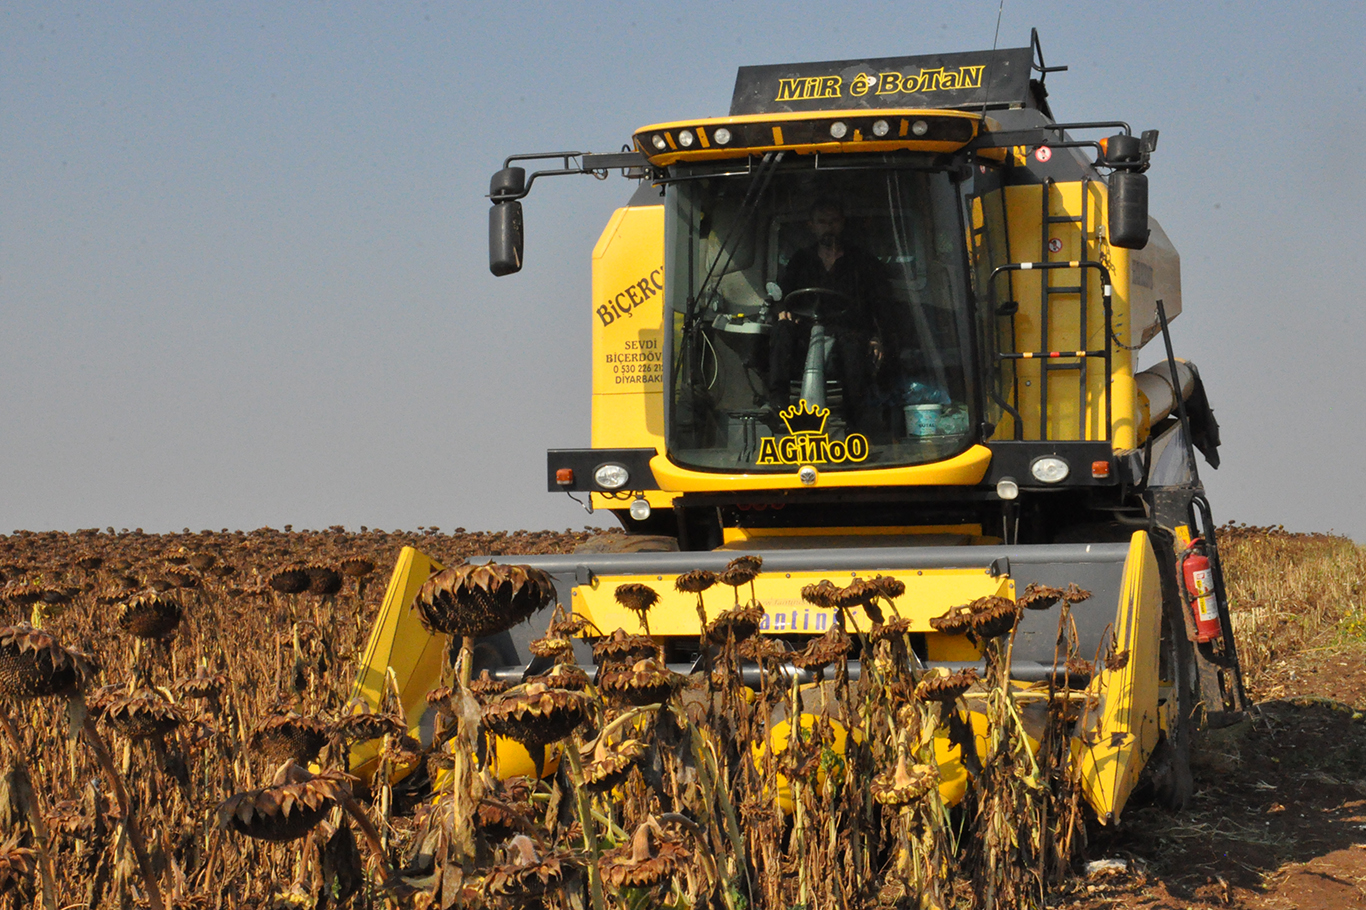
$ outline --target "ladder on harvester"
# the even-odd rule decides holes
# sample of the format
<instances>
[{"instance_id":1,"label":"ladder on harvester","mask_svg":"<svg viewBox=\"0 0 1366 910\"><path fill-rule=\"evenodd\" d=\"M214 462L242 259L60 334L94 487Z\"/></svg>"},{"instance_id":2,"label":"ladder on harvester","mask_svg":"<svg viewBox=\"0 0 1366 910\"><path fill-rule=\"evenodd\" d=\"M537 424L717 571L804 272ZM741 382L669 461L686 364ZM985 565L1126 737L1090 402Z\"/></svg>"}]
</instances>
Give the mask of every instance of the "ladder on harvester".
<instances>
[{"instance_id":1,"label":"ladder on harvester","mask_svg":"<svg viewBox=\"0 0 1366 910\"><path fill-rule=\"evenodd\" d=\"M1112 441L1112 402L1109 378L1111 374L1112 284L1109 270L1102 263L1087 258L1091 239L1088 234L1089 192L1094 181L1088 177L1081 181L1080 214L1055 213L1055 208L1063 209L1061 197L1052 178L1046 178L1041 186L1040 261L1005 264L993 270L990 280L993 313L998 276L1005 272L1038 270L1044 273L1040 277L1039 337L1042 350L1019 352L994 351L994 361L1039 359L1039 440L1049 440L1050 377L1059 373L1076 373L1078 387L1077 417L1079 438L1087 438L1088 363L1094 358L1104 361L1105 393L1104 441ZM1051 343L1054 304L1073 303L1077 308L1077 344L1084 347L1089 336L1089 296L1091 271L1100 272L1104 318L1103 349L1053 350ZM994 392L993 397L1013 417L1015 439L1023 439L1024 428L1019 408L1018 375L1012 393L1014 404L1007 402ZM1053 284L1050 272L1076 272L1076 284ZM1067 248L1067 239L1073 239L1082 259L1074 260L1059 258ZM1051 248L1051 241L1057 241L1057 252Z\"/></svg>"}]
</instances>

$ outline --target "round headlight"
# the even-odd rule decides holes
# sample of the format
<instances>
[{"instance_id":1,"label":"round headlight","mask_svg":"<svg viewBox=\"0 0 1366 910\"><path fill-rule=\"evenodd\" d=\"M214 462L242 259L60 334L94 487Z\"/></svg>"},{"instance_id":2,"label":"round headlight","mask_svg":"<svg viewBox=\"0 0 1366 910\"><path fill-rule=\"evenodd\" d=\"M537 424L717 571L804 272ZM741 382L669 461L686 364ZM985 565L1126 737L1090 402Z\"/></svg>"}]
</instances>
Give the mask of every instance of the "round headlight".
<instances>
[{"instance_id":1,"label":"round headlight","mask_svg":"<svg viewBox=\"0 0 1366 910\"><path fill-rule=\"evenodd\" d=\"M728 128L720 127L715 130L712 135L716 144L721 145L726 145L731 141L732 135Z\"/></svg>"},{"instance_id":2,"label":"round headlight","mask_svg":"<svg viewBox=\"0 0 1366 910\"><path fill-rule=\"evenodd\" d=\"M911 132L918 137L923 136L928 132L929 126L927 122L922 120L915 120L911 127Z\"/></svg>"},{"instance_id":3,"label":"round headlight","mask_svg":"<svg viewBox=\"0 0 1366 910\"><path fill-rule=\"evenodd\" d=\"M1019 494L1019 490L1018 485L1014 479L1006 477L999 480L996 486L996 492L999 498L1003 500L1013 500L1017 498Z\"/></svg>"},{"instance_id":4,"label":"round headlight","mask_svg":"<svg viewBox=\"0 0 1366 910\"><path fill-rule=\"evenodd\" d=\"M691 147L694 143L694 134L688 130L682 130L678 136L678 141L681 146L685 148Z\"/></svg>"},{"instance_id":5,"label":"round headlight","mask_svg":"<svg viewBox=\"0 0 1366 910\"><path fill-rule=\"evenodd\" d=\"M846 135L848 131L847 125L844 122L838 121L831 124L829 131L831 136L836 139L843 139Z\"/></svg>"},{"instance_id":6,"label":"round headlight","mask_svg":"<svg viewBox=\"0 0 1366 910\"><path fill-rule=\"evenodd\" d=\"M651 513L651 508L648 502L644 498L640 498L633 501L629 507L629 514L631 518L638 521L642 521L648 518Z\"/></svg>"},{"instance_id":7,"label":"round headlight","mask_svg":"<svg viewBox=\"0 0 1366 910\"><path fill-rule=\"evenodd\" d=\"M876 120L872 126L872 132L877 137L884 137L890 132L890 126L886 120Z\"/></svg>"},{"instance_id":8,"label":"round headlight","mask_svg":"<svg viewBox=\"0 0 1366 910\"><path fill-rule=\"evenodd\" d=\"M612 490L620 489L626 485L630 478L628 470L622 465L613 463L607 463L597 467L594 474L594 480L602 488Z\"/></svg>"},{"instance_id":9,"label":"round headlight","mask_svg":"<svg viewBox=\"0 0 1366 910\"><path fill-rule=\"evenodd\" d=\"M1036 458L1031 464L1031 473L1035 479L1043 483L1059 483L1066 479L1070 472L1070 467L1067 461L1061 457L1049 455Z\"/></svg>"},{"instance_id":10,"label":"round headlight","mask_svg":"<svg viewBox=\"0 0 1366 910\"><path fill-rule=\"evenodd\" d=\"M652 138L652 143L656 149L661 151L667 149L667 143L662 134L655 134Z\"/></svg>"}]
</instances>

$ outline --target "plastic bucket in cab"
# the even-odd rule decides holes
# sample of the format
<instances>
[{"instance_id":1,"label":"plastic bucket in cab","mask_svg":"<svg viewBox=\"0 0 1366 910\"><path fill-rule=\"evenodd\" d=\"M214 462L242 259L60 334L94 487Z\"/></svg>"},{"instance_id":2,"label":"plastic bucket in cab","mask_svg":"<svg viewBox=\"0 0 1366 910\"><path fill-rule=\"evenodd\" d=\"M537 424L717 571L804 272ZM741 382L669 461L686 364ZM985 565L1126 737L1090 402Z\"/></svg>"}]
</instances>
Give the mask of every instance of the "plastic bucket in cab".
<instances>
[{"instance_id":1,"label":"plastic bucket in cab","mask_svg":"<svg viewBox=\"0 0 1366 910\"><path fill-rule=\"evenodd\" d=\"M920 437L931 436L937 433L940 416L942 412L942 405L936 404L917 404L904 406L904 415L907 433L911 437Z\"/></svg>"}]
</instances>

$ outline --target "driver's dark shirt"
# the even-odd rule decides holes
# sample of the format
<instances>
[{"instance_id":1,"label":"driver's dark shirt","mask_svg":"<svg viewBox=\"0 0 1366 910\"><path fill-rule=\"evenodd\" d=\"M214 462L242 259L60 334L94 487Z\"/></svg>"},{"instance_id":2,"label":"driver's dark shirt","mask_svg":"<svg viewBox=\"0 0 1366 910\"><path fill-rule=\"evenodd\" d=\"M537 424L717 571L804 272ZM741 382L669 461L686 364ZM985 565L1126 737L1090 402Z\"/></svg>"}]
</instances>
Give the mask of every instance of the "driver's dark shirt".
<instances>
[{"instance_id":1,"label":"driver's dark shirt","mask_svg":"<svg viewBox=\"0 0 1366 910\"><path fill-rule=\"evenodd\" d=\"M835 299L820 301L822 309L831 314L825 321L835 327L853 328L870 336L878 334L877 315L885 304L887 285L884 266L877 258L857 247L846 246L842 255L835 261L832 269L826 270L816 247L802 248L794 254L782 272L778 283L784 294L808 287L821 287L842 293L852 300L853 304ZM813 301L793 301L795 307L809 309Z\"/></svg>"}]
</instances>

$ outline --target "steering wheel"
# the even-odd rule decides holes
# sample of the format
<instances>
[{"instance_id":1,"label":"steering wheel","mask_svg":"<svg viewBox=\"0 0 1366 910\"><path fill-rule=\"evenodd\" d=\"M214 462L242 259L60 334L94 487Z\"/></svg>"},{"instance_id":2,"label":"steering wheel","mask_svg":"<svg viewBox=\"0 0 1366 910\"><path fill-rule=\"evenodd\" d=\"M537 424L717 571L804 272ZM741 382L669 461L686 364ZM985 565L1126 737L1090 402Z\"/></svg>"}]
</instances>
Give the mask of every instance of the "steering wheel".
<instances>
[{"instance_id":1,"label":"steering wheel","mask_svg":"<svg viewBox=\"0 0 1366 910\"><path fill-rule=\"evenodd\" d=\"M805 317L818 322L831 315L836 315L854 307L857 303L852 297L841 291L819 286L812 286L791 291L784 296L782 301L783 311L791 312L795 316ZM793 300L799 301L793 306Z\"/></svg>"}]
</instances>

